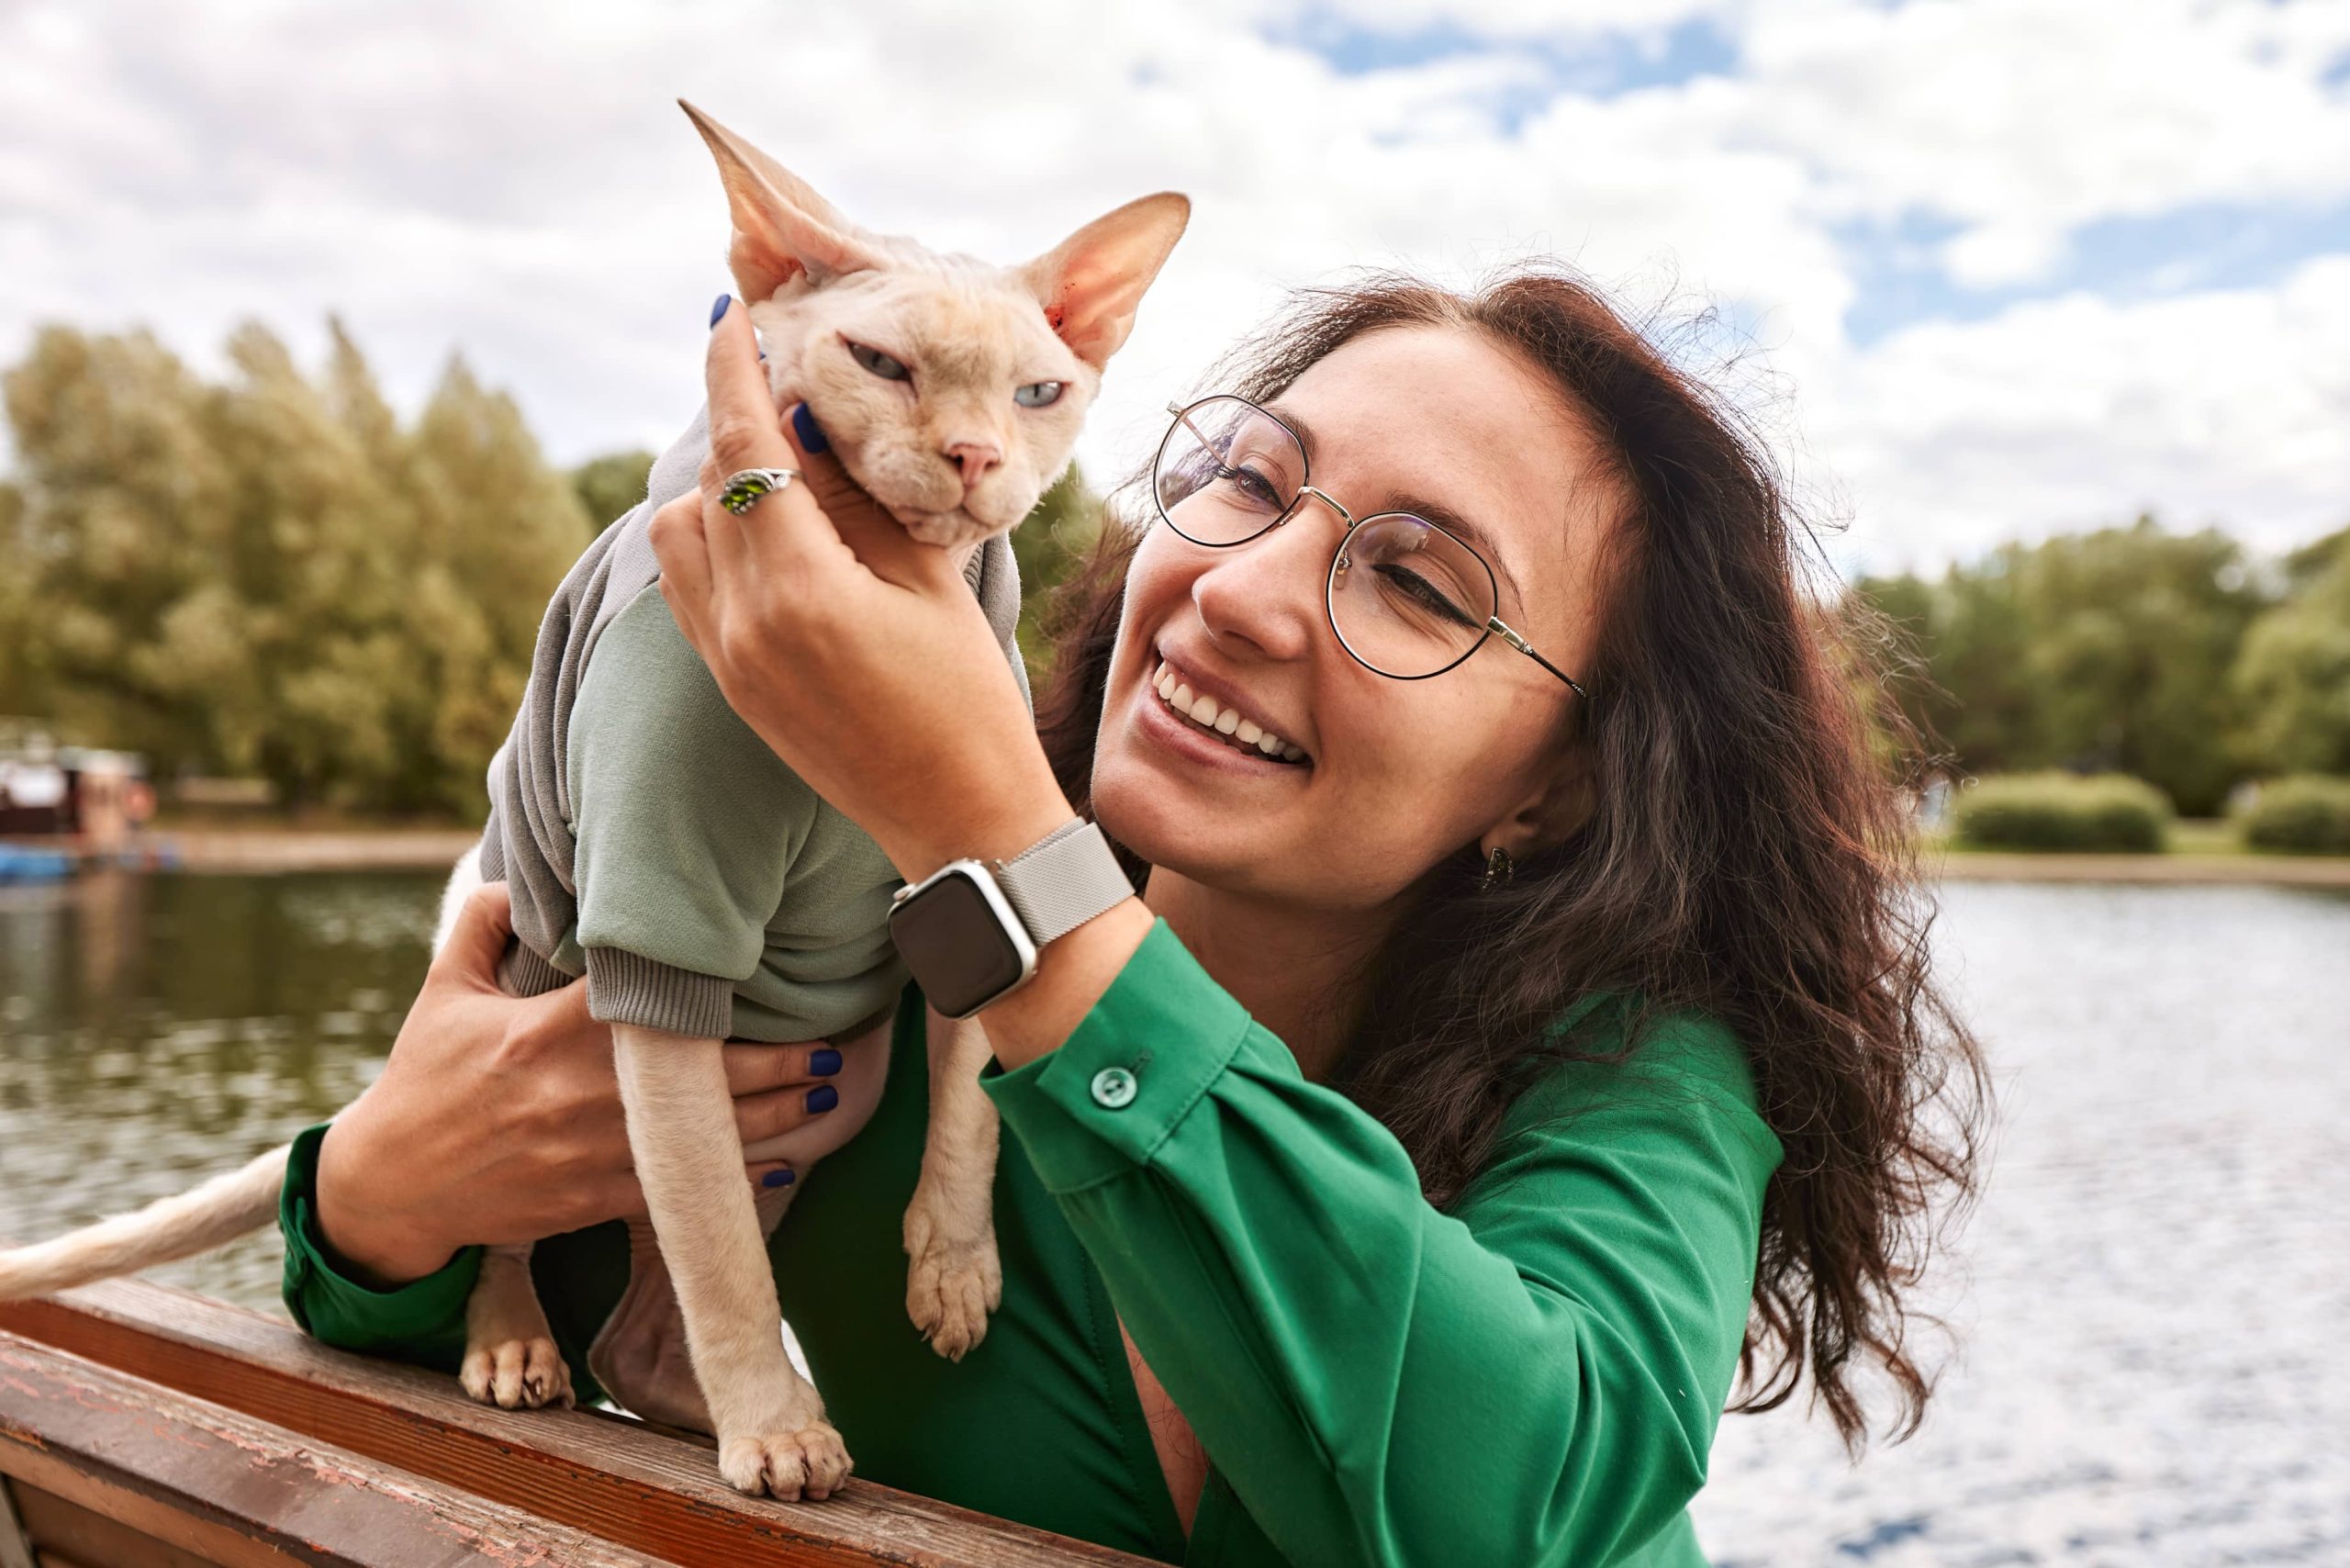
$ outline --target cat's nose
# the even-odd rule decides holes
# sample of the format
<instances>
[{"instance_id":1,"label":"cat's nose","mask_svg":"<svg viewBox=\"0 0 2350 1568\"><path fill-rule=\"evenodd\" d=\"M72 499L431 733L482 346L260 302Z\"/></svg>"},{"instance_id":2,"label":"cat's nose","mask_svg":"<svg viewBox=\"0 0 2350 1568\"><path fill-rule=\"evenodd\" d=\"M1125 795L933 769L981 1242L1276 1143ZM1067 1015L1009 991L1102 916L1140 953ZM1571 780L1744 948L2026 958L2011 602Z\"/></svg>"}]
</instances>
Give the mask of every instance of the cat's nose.
<instances>
[{"instance_id":1,"label":"cat's nose","mask_svg":"<svg viewBox=\"0 0 2350 1568\"><path fill-rule=\"evenodd\" d=\"M959 470L964 487L968 490L978 484L983 476L1002 461L1001 448L991 443L963 442L951 444L946 450L946 456Z\"/></svg>"}]
</instances>

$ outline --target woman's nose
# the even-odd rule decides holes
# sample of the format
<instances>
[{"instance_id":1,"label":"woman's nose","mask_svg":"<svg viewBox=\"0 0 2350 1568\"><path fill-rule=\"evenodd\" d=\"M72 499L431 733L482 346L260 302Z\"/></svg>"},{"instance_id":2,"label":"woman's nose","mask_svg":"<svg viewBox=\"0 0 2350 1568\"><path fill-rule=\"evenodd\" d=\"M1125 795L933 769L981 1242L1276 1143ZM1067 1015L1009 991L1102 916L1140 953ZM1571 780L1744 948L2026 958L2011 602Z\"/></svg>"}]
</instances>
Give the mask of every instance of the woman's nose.
<instances>
[{"instance_id":1,"label":"woman's nose","mask_svg":"<svg viewBox=\"0 0 2350 1568\"><path fill-rule=\"evenodd\" d=\"M1193 579L1192 596L1205 630L1214 641L1236 640L1250 644L1264 656L1286 660L1304 656L1322 620L1321 594L1335 540L1334 521L1322 508L1305 507L1282 524L1246 544L1221 551Z\"/></svg>"}]
</instances>

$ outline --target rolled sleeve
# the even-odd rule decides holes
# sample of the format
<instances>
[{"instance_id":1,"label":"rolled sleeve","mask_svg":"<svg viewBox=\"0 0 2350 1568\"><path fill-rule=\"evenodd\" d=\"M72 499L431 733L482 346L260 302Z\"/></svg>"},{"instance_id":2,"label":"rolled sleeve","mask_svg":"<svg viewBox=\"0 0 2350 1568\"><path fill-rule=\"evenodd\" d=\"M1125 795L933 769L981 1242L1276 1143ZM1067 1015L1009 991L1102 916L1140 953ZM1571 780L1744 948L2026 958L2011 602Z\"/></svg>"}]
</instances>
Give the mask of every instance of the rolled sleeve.
<instances>
[{"instance_id":1,"label":"rolled sleeve","mask_svg":"<svg viewBox=\"0 0 2350 1568\"><path fill-rule=\"evenodd\" d=\"M351 1350L387 1354L453 1371L463 1352L465 1305L478 1271L481 1249L465 1248L438 1271L391 1290L375 1290L344 1275L324 1241L317 1222L315 1184L319 1152L328 1123L303 1131L293 1143L280 1200L279 1221L285 1247L283 1301L297 1324L322 1342Z\"/></svg>"},{"instance_id":2,"label":"rolled sleeve","mask_svg":"<svg viewBox=\"0 0 2350 1568\"><path fill-rule=\"evenodd\" d=\"M1075 1032L1059 1048L1015 1070L985 1073L981 1083L1027 1154L1047 1191L1058 1196L1076 1193L1149 1161L1237 1054L1251 1024L1245 1008L1213 981L1163 921L1158 921Z\"/></svg>"}]
</instances>

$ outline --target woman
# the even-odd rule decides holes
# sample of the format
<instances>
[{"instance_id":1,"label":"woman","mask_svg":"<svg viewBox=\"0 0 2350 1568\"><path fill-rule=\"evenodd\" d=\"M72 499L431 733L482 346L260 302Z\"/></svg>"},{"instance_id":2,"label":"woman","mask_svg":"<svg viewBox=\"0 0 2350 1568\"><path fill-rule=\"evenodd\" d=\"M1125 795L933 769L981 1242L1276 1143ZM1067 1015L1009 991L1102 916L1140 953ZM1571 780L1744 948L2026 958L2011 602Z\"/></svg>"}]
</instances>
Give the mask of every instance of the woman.
<instances>
[{"instance_id":1,"label":"woman","mask_svg":"<svg viewBox=\"0 0 2350 1568\"><path fill-rule=\"evenodd\" d=\"M1008 1129L995 1192L1003 1298L985 1341L960 1365L935 1359L903 1322L897 1217L916 1180L926 1098L919 1000L901 1008L883 1109L801 1194L774 1248L779 1291L862 1475L1109 1544L1195 1563L1689 1563L1702 1561L1686 1515L1735 1376L1749 1411L1784 1403L1805 1372L1849 1444L1862 1440L1856 1363L1877 1362L1915 1428L1929 1385L1904 1349L1901 1292L1922 1261L1930 1199L1970 1189L1980 1057L1930 986L1897 800L1871 756L1852 680L1797 589L1798 536L1766 465L1740 428L1580 284L1528 270L1465 297L1394 279L1308 296L1169 427L1136 531L1113 531L1066 599L1055 678L1034 728L962 581L772 420L742 310L711 333L712 478L782 465L808 477L739 517L696 496L664 509L655 529L677 618L752 727L918 879L953 858L1007 858L1084 811L1147 873L1133 898L1046 946L1035 980L983 1014L998 1063L986 1083ZM501 931L486 900L439 963L379 1084L329 1130L305 1135L287 1186L288 1305L324 1339L453 1365L476 1243L570 1232L538 1250L539 1283L573 1363L621 1283L618 1226L634 1197L605 1052L571 994L510 1002L487 979ZM789 1047L739 1048L732 1070L746 1139L822 1114L835 1055Z\"/></svg>"}]
</instances>

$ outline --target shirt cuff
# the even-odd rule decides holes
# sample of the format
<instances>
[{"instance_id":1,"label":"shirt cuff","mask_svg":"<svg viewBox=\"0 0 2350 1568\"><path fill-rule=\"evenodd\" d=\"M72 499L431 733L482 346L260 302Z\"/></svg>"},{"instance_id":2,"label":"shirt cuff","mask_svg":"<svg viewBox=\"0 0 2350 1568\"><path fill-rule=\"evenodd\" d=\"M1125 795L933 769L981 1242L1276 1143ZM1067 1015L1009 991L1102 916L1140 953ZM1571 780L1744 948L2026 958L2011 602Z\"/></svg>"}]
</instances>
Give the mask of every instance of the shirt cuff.
<instances>
[{"instance_id":1,"label":"shirt cuff","mask_svg":"<svg viewBox=\"0 0 2350 1568\"><path fill-rule=\"evenodd\" d=\"M1160 919L1063 1046L1010 1072L990 1062L980 1081L1050 1193L1059 1195L1084 1189L1147 1162L1231 1062L1252 1024L1245 1009L1203 969Z\"/></svg>"},{"instance_id":2,"label":"shirt cuff","mask_svg":"<svg viewBox=\"0 0 2350 1568\"><path fill-rule=\"evenodd\" d=\"M322 1340L352 1350L409 1341L462 1316L479 1269L481 1248L466 1247L437 1271L391 1290L377 1290L355 1282L343 1273L317 1224L315 1186L319 1151L329 1125L323 1123L300 1134L292 1144L280 1200L280 1226L285 1242L283 1300L299 1326Z\"/></svg>"}]
</instances>

